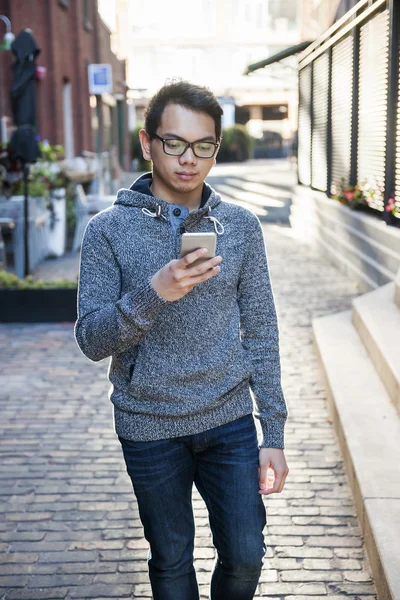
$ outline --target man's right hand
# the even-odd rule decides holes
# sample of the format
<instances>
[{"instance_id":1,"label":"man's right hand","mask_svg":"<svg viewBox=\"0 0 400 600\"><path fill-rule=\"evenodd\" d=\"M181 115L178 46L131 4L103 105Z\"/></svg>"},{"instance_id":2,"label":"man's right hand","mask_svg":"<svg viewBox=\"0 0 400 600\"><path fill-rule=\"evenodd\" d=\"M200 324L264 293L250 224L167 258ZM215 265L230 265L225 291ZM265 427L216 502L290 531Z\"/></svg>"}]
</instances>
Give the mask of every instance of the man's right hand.
<instances>
[{"instance_id":1,"label":"man's right hand","mask_svg":"<svg viewBox=\"0 0 400 600\"><path fill-rule=\"evenodd\" d=\"M216 256L208 260L202 262L190 268L191 263L192 263L203 255L203 249L201 248L187 254L181 258L172 260L154 274L150 282L157 293L168 301L175 301L183 297L199 283L217 275L220 269L218 265L222 260L222 256Z\"/></svg>"}]
</instances>

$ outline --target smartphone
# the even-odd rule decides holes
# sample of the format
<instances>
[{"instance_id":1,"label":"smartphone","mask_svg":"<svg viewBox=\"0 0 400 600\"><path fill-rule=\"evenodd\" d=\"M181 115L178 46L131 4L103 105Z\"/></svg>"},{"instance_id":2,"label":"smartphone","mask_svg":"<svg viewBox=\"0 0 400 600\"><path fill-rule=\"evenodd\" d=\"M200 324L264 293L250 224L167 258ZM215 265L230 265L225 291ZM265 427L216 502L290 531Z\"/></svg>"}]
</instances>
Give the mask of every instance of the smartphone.
<instances>
[{"instance_id":1,"label":"smartphone","mask_svg":"<svg viewBox=\"0 0 400 600\"><path fill-rule=\"evenodd\" d=\"M186 268L194 266L215 256L216 248L216 240L217 234L214 232L197 232L193 233L187 232L182 234L181 239L180 256L181 258L187 254L201 248L207 248L207 252L201 257L197 259Z\"/></svg>"}]
</instances>

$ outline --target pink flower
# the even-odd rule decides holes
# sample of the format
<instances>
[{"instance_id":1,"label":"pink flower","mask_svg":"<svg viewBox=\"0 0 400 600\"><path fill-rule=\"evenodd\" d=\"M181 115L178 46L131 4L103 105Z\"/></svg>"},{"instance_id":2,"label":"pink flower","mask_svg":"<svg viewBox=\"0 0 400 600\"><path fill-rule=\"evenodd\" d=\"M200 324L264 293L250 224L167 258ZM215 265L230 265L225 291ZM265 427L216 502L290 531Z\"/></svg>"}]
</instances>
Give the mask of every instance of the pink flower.
<instances>
[{"instance_id":1,"label":"pink flower","mask_svg":"<svg viewBox=\"0 0 400 600\"><path fill-rule=\"evenodd\" d=\"M385 205L385 210L388 212L393 212L395 209L396 200L394 197L390 197L386 206Z\"/></svg>"}]
</instances>

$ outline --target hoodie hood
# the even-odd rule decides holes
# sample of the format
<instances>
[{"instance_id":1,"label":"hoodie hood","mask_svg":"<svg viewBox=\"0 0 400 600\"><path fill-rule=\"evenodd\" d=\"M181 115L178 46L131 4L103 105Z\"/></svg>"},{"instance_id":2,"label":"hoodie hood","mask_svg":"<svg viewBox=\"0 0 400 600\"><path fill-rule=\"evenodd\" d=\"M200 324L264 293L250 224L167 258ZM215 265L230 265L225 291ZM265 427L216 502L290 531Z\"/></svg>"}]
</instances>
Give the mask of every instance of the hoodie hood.
<instances>
[{"instance_id":1,"label":"hoodie hood","mask_svg":"<svg viewBox=\"0 0 400 600\"><path fill-rule=\"evenodd\" d=\"M143 211L142 212L150 217L159 218L168 221L169 209L171 205L169 202L153 196L149 188L152 181L152 173L150 172L141 176L135 180L130 189L120 189L117 194L117 197L113 204L139 208ZM214 229L219 236L225 232L222 224L211 213L222 201L221 197L211 186L204 182L202 197L200 208L189 213L184 222L185 229L202 218L210 219L214 224Z\"/></svg>"}]
</instances>

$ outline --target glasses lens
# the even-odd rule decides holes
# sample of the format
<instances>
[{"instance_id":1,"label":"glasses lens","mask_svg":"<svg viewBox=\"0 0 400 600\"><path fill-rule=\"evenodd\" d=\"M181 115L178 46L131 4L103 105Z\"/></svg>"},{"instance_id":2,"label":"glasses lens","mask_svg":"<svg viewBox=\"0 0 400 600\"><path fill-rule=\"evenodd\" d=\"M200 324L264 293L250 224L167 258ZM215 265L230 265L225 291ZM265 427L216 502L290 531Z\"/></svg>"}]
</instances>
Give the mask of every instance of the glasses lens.
<instances>
[{"instance_id":1,"label":"glasses lens","mask_svg":"<svg viewBox=\"0 0 400 600\"><path fill-rule=\"evenodd\" d=\"M182 154L186 146L185 142L178 140L177 140L170 139L165 141L165 149L166 153L173 155L178 155Z\"/></svg>"},{"instance_id":2,"label":"glasses lens","mask_svg":"<svg viewBox=\"0 0 400 600\"><path fill-rule=\"evenodd\" d=\"M199 157L203 158L207 158L212 157L213 154L215 150L215 146L213 144L205 142L200 142L202 143L198 143L194 144L194 148L195 154Z\"/></svg>"}]
</instances>

